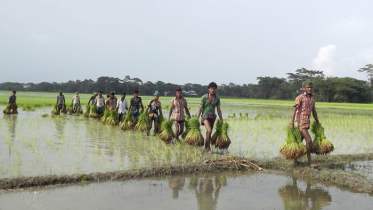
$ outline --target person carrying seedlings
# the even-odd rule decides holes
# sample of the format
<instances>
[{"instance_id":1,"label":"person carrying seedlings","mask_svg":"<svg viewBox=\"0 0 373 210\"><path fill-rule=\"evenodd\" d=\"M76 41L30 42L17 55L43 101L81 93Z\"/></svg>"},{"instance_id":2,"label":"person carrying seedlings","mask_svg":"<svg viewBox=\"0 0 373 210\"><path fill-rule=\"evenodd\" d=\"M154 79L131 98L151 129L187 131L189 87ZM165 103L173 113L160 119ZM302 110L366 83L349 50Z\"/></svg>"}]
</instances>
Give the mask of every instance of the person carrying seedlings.
<instances>
[{"instance_id":1,"label":"person carrying seedlings","mask_svg":"<svg viewBox=\"0 0 373 210\"><path fill-rule=\"evenodd\" d=\"M90 100L88 102L88 106L91 102L92 107L94 105L96 97L97 97L98 93L96 92L94 92L94 95L90 97Z\"/></svg>"},{"instance_id":2,"label":"person carrying seedlings","mask_svg":"<svg viewBox=\"0 0 373 210\"><path fill-rule=\"evenodd\" d=\"M311 112L317 124L319 124L319 122L315 106L315 101L314 97L312 93L313 87L313 81L305 81L302 86L305 93L300 94L296 99L293 108L291 118L291 130L294 130L294 120L297 122L299 131L300 131L302 141L304 138L306 142L308 165L310 167L317 167L312 164L311 155L311 146L312 140L308 131L310 124ZM294 164L295 166L299 164L298 160L294 158Z\"/></svg>"},{"instance_id":3,"label":"person carrying seedlings","mask_svg":"<svg viewBox=\"0 0 373 210\"><path fill-rule=\"evenodd\" d=\"M172 113L173 113L172 117L174 122L175 128L175 139L180 142L179 138L179 134L180 136L184 131L185 116L184 111L185 110L190 119L191 116L188 108L186 99L182 96L182 90L183 89L180 88L176 89L176 97L172 99L170 104L169 119L170 119Z\"/></svg>"},{"instance_id":4,"label":"person carrying seedlings","mask_svg":"<svg viewBox=\"0 0 373 210\"><path fill-rule=\"evenodd\" d=\"M138 121L140 114L140 106L143 113L144 109L144 106L143 106L141 97L138 96L138 90L135 90L134 92L134 96L130 101L130 105L129 110L131 110L132 116L132 120L134 124Z\"/></svg>"},{"instance_id":5,"label":"person carrying seedlings","mask_svg":"<svg viewBox=\"0 0 373 210\"><path fill-rule=\"evenodd\" d=\"M13 114L15 113L16 109L16 91L14 90L13 89L12 94L9 98L8 103L10 105L10 109L9 111L11 110Z\"/></svg>"},{"instance_id":6,"label":"person carrying seedlings","mask_svg":"<svg viewBox=\"0 0 373 210\"><path fill-rule=\"evenodd\" d=\"M114 92L111 91L108 98L106 99L105 104L105 108L108 110L115 110L116 106L116 102L114 96Z\"/></svg>"},{"instance_id":7,"label":"person carrying seedlings","mask_svg":"<svg viewBox=\"0 0 373 210\"><path fill-rule=\"evenodd\" d=\"M220 107L221 103L220 102L220 98L216 93L217 85L215 82L211 82L208 86L208 93L203 96L202 96L200 105L199 109L197 113L197 117L198 119L200 115L202 112L201 123L203 125L205 125L206 129L206 133L205 150L206 148L208 154L211 154L211 148L210 144L211 136L214 124L216 118L215 109L216 108L220 119L222 124L223 124L222 112L221 111Z\"/></svg>"},{"instance_id":8,"label":"person carrying seedlings","mask_svg":"<svg viewBox=\"0 0 373 210\"><path fill-rule=\"evenodd\" d=\"M80 97L78 92L75 93L77 94L73 97L72 101L73 105L73 111L75 114L77 110L80 105Z\"/></svg>"},{"instance_id":9,"label":"person carrying seedlings","mask_svg":"<svg viewBox=\"0 0 373 210\"><path fill-rule=\"evenodd\" d=\"M63 96L61 89L59 92L59 96L58 94L57 99L56 105L57 103L58 112L60 112L63 108L64 110L65 104L65 99L64 94Z\"/></svg>"},{"instance_id":10,"label":"person carrying seedlings","mask_svg":"<svg viewBox=\"0 0 373 210\"><path fill-rule=\"evenodd\" d=\"M126 95L126 94L124 91L121 95L121 98L117 101L116 110L118 113L118 120L119 118L118 122L121 122L125 117L127 113L127 100L125 99Z\"/></svg>"},{"instance_id":11,"label":"person carrying seedlings","mask_svg":"<svg viewBox=\"0 0 373 210\"><path fill-rule=\"evenodd\" d=\"M104 111L105 101L104 97L102 95L102 91L98 91L98 95L95 100L94 105L96 105L97 106L96 111L96 113L100 116L102 115Z\"/></svg>"},{"instance_id":12,"label":"person carrying seedlings","mask_svg":"<svg viewBox=\"0 0 373 210\"><path fill-rule=\"evenodd\" d=\"M158 90L156 90L154 94L154 99L150 100L145 111L145 113L148 113L149 110L149 122L148 126L147 135L149 135L149 133L152 127L153 121L154 123L154 132L155 134L158 133L159 129L158 121L159 117L158 115L162 115L162 108L161 103L159 100L159 95L160 95Z\"/></svg>"}]
</instances>

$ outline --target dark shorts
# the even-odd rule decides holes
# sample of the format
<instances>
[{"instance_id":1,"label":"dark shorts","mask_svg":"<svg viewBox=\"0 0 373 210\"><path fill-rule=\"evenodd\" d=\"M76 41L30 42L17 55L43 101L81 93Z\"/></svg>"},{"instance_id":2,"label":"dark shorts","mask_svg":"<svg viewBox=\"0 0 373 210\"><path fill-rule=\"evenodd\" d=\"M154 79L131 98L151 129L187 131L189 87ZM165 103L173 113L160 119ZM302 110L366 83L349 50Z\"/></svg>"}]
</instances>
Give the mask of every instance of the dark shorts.
<instances>
[{"instance_id":1,"label":"dark shorts","mask_svg":"<svg viewBox=\"0 0 373 210\"><path fill-rule=\"evenodd\" d=\"M136 118L137 120L139 118L140 114L139 112L135 111L130 111L132 112L132 116Z\"/></svg>"},{"instance_id":2,"label":"dark shorts","mask_svg":"<svg viewBox=\"0 0 373 210\"><path fill-rule=\"evenodd\" d=\"M202 115L201 120L201 125L204 125L204 121L207 120L209 122L210 126L213 126L216 119L216 115Z\"/></svg>"},{"instance_id":3,"label":"dark shorts","mask_svg":"<svg viewBox=\"0 0 373 210\"><path fill-rule=\"evenodd\" d=\"M63 108L63 104L57 104L57 106L60 110L61 109Z\"/></svg>"},{"instance_id":4,"label":"dark shorts","mask_svg":"<svg viewBox=\"0 0 373 210\"><path fill-rule=\"evenodd\" d=\"M96 110L97 114L103 114L104 110L104 107L97 107Z\"/></svg>"},{"instance_id":5,"label":"dark shorts","mask_svg":"<svg viewBox=\"0 0 373 210\"><path fill-rule=\"evenodd\" d=\"M184 123L186 121L184 120L174 120L174 122L180 123Z\"/></svg>"},{"instance_id":6,"label":"dark shorts","mask_svg":"<svg viewBox=\"0 0 373 210\"><path fill-rule=\"evenodd\" d=\"M149 116L149 121L154 121L158 122L158 115L156 114L150 113Z\"/></svg>"}]
</instances>

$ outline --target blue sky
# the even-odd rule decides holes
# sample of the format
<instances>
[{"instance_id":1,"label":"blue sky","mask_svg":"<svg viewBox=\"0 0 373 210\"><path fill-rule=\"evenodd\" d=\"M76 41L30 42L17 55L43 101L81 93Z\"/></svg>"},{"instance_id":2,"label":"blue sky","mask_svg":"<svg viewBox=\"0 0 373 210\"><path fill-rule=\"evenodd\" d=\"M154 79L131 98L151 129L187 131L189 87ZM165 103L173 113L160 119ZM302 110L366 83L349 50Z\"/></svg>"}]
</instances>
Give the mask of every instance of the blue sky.
<instances>
[{"instance_id":1,"label":"blue sky","mask_svg":"<svg viewBox=\"0 0 373 210\"><path fill-rule=\"evenodd\" d=\"M154 1L99 1L95 0L55 1L34 1L20 0L8 1L2 0L0 10L0 82L64 82L71 80L96 79L101 76L107 76L123 78L127 75L154 82L159 80L178 84L193 83L206 84L213 80L219 84L232 82L238 84L257 83L256 78L261 76L286 77L286 73L293 72L300 67L324 71L327 76L352 77L366 80L366 75L356 72L359 68L373 62L373 14L370 10L373 6L373 1L292 1L288 0L276 1L256 1L252 0L234 1L208 1L196 0L180 1L176 0L164 1L160 0Z\"/></svg>"}]
</instances>

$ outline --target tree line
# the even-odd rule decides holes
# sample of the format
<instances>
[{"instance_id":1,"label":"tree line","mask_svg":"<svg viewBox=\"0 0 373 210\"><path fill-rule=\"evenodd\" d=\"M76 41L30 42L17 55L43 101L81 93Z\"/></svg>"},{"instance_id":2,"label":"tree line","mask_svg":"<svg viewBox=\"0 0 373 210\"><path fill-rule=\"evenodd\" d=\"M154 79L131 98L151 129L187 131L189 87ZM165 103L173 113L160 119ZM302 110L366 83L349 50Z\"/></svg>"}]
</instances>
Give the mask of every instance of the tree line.
<instances>
[{"instance_id":1,"label":"tree line","mask_svg":"<svg viewBox=\"0 0 373 210\"><path fill-rule=\"evenodd\" d=\"M259 99L278 99L285 100L294 99L299 93L303 81L311 79L314 83L314 95L318 101L329 102L368 103L373 102L373 64L369 64L364 67L359 69L358 71L366 74L368 79L367 81L346 77L341 78L337 77L326 77L322 71L314 70L309 70L305 68L296 69L294 73L287 73L287 78L269 77L257 77L258 84L246 84L240 85L233 83L218 85L218 92L220 96L229 97ZM70 92L91 93L101 90L105 93L109 93L110 91L114 91L118 94L124 91L130 96L134 90L139 90L141 95L152 95L155 90L159 90L163 95L172 95L177 88L182 87L183 91L194 91L199 97L207 92L207 85L189 83L182 85L170 83L166 83L161 81L153 82L149 81L145 82L138 78L133 78L126 76L122 79L114 77L102 76L95 81L90 79L71 81L59 83L55 82L27 83L8 82L0 83L0 90L6 90L52 92L57 92L61 90L64 92Z\"/></svg>"}]
</instances>

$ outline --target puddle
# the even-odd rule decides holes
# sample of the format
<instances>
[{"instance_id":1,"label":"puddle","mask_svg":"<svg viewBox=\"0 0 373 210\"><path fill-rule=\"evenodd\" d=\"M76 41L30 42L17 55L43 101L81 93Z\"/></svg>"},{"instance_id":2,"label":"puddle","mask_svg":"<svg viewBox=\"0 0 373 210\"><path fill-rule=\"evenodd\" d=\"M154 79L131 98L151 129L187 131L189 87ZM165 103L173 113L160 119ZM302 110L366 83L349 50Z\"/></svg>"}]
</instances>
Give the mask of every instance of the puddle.
<instances>
[{"instance_id":1,"label":"puddle","mask_svg":"<svg viewBox=\"0 0 373 210\"><path fill-rule=\"evenodd\" d=\"M192 209L337 209L371 209L372 197L366 194L353 193L334 187L327 187L321 184L314 183L298 180L283 173L253 174L238 172L227 172L216 174L205 174L201 176L190 176L164 177L160 179L148 179L136 181L95 183L70 186L51 187L22 190L0 191L0 197L1 209L10 209L14 210L25 209L103 209L150 209Z\"/></svg>"},{"instance_id":2,"label":"puddle","mask_svg":"<svg viewBox=\"0 0 373 210\"><path fill-rule=\"evenodd\" d=\"M336 170L340 170L352 172L356 173L361 174L367 177L368 179L373 180L373 161L354 161L356 162L352 162L345 164L344 163L338 164L333 164L328 167L331 169Z\"/></svg>"}]
</instances>

